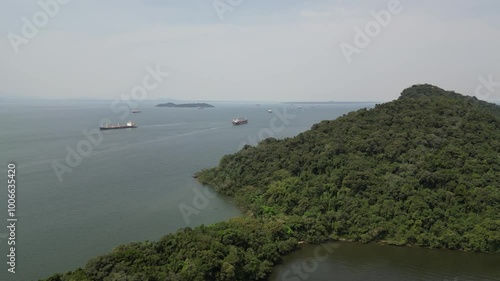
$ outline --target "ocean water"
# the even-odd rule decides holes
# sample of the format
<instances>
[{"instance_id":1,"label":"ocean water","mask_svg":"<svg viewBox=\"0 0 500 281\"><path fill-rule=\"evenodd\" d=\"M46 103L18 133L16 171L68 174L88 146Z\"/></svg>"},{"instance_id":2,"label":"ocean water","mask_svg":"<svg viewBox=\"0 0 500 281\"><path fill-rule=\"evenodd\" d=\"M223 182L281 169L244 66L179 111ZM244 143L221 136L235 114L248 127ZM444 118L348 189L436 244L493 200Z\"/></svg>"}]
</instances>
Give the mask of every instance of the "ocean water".
<instances>
[{"instance_id":1,"label":"ocean water","mask_svg":"<svg viewBox=\"0 0 500 281\"><path fill-rule=\"evenodd\" d=\"M367 244L347 242L335 242L321 245L305 245L298 250L285 257L283 263L277 266L269 280L274 281L294 281L303 280L326 281L348 281L371 280L382 281L421 280L454 281L500 280L500 255L446 250L442 249L431 249L416 247L402 247L376 244L376 243Z\"/></svg>"},{"instance_id":2,"label":"ocean water","mask_svg":"<svg viewBox=\"0 0 500 281\"><path fill-rule=\"evenodd\" d=\"M212 223L241 215L230 199L222 196L198 198L197 192L208 192L193 179L192 175L201 169L215 166L223 155L236 152L244 143L253 144L269 135L278 138L291 137L310 128L313 124L325 119L333 119L345 113L363 107L370 107L374 104L362 104L302 105L302 109L294 105L276 104L211 103L217 107L204 109L188 108L157 108L154 101L140 103L141 114L129 114L125 118L111 109L111 101L39 101L8 102L0 105L0 280L35 280L83 266L89 258L106 253L121 244L136 241L155 240L180 228ZM11 162L16 163L16 274L7 272L7 166ZM82 132L96 130L105 117L115 123L133 120L139 127L135 129L112 130L104 133L101 141L91 144ZM182 204L196 208L198 213L186 217L178 210ZM236 117L247 117L250 121L247 125L233 126L230 121ZM73 157L66 158L79 148L83 155L80 162ZM61 169L65 169L60 181L53 167L54 163Z\"/></svg>"}]
</instances>

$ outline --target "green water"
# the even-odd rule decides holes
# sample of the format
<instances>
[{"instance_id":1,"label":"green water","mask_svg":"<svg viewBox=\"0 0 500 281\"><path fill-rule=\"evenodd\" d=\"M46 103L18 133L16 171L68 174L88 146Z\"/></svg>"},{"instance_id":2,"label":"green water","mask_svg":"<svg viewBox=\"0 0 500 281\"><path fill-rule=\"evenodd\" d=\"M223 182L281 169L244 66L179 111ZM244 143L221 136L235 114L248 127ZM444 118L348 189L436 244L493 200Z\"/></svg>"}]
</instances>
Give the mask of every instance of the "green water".
<instances>
[{"instance_id":1,"label":"green water","mask_svg":"<svg viewBox=\"0 0 500 281\"><path fill-rule=\"evenodd\" d=\"M496 254L475 253L421 248L417 247L400 247L376 244L366 244L347 242L338 242L321 245L306 245L299 250L285 257L283 264L276 268L270 280L275 281L295 281L302 280L331 281L378 280L382 281L417 280L465 281L480 280L500 280L500 255Z\"/></svg>"}]
</instances>

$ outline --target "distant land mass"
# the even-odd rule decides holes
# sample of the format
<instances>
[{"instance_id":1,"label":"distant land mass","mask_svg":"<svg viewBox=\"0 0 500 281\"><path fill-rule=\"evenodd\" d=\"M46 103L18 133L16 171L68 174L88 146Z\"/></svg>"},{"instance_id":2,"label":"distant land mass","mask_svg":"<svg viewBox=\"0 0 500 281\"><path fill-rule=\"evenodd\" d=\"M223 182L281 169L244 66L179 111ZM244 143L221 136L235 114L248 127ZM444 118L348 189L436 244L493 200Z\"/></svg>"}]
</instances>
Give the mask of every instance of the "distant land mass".
<instances>
[{"instance_id":1,"label":"distant land mass","mask_svg":"<svg viewBox=\"0 0 500 281\"><path fill-rule=\"evenodd\" d=\"M343 104L362 103L379 103L381 102L371 101L320 101L316 102L312 101L299 101L295 102L282 102L285 104L326 104Z\"/></svg>"},{"instance_id":2,"label":"distant land mass","mask_svg":"<svg viewBox=\"0 0 500 281\"><path fill-rule=\"evenodd\" d=\"M246 145L236 153L222 157L218 166L194 174L200 183L211 186L220 194L230 196L246 215L222 222L191 228L183 228L156 241L136 242L119 246L109 253L92 259L83 267L64 274L56 274L45 281L96 280L147 280L232 281L267 280L275 265L282 262L282 256L299 248L300 244L340 240L358 241L363 243L376 242L402 246L407 245L479 252L500 253L500 122L500 106L426 84L406 88L397 100L348 113L334 120L326 120L313 125L311 129L291 138L281 139L267 138L255 146Z\"/></svg>"},{"instance_id":3,"label":"distant land mass","mask_svg":"<svg viewBox=\"0 0 500 281\"><path fill-rule=\"evenodd\" d=\"M166 103L164 103L156 105L156 107L193 107L198 108L196 107L206 108L213 107L215 106L205 103L193 103L181 104L177 104L170 102Z\"/></svg>"}]
</instances>

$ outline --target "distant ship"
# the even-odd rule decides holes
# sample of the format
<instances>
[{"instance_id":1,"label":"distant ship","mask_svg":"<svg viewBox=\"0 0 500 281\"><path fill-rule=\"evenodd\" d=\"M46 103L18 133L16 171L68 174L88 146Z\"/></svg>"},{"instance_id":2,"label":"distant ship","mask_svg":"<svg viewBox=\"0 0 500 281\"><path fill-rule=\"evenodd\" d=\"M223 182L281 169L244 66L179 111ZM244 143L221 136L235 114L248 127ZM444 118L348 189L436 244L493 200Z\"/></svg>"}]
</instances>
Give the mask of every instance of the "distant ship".
<instances>
[{"instance_id":1,"label":"distant ship","mask_svg":"<svg viewBox=\"0 0 500 281\"><path fill-rule=\"evenodd\" d=\"M106 123L102 126L100 126L100 130L107 130L118 129L133 128L137 128L137 126L134 122L130 121L125 124L126 125L116 124L108 124Z\"/></svg>"},{"instance_id":2,"label":"distant ship","mask_svg":"<svg viewBox=\"0 0 500 281\"><path fill-rule=\"evenodd\" d=\"M248 122L249 121L245 118L236 118L232 120L232 124L235 125L247 124Z\"/></svg>"},{"instance_id":3,"label":"distant ship","mask_svg":"<svg viewBox=\"0 0 500 281\"><path fill-rule=\"evenodd\" d=\"M131 111L133 112L131 113L140 113L141 111L142 110L135 109Z\"/></svg>"},{"instance_id":4,"label":"distant ship","mask_svg":"<svg viewBox=\"0 0 500 281\"><path fill-rule=\"evenodd\" d=\"M267 111L270 113L274 112L270 109Z\"/></svg>"}]
</instances>

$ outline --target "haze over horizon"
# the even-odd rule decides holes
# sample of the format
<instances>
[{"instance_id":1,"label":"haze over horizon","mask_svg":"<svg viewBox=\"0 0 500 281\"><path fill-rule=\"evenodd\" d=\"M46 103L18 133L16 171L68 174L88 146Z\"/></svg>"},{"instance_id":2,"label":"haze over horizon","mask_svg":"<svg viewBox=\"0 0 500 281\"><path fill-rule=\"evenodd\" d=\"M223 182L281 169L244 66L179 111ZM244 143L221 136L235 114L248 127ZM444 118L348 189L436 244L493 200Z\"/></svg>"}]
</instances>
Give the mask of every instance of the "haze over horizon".
<instances>
[{"instance_id":1,"label":"haze over horizon","mask_svg":"<svg viewBox=\"0 0 500 281\"><path fill-rule=\"evenodd\" d=\"M0 45L0 98L17 97L60 99L113 99L141 84L147 72L146 67L157 68L170 74L154 89L147 92L147 99L170 98L178 100L251 101L387 101L397 98L402 90L414 84L426 83L474 96L482 77L500 83L500 2L492 0L474 1L421 1L401 0L398 11L365 45L347 59L340 46L345 43L355 46L356 27L362 30L374 19L373 13L388 9L391 1L330 1L326 0L308 1L220 0L166 1L154 0L132 1L67 1L27 43L19 44L17 54L8 34L22 35L23 17L33 22L33 15L42 10L38 1L5 1L0 1L0 31L3 35ZM499 100L499 87L489 100ZM223 14L213 6L225 7ZM56 0L41 0L48 3Z\"/></svg>"}]
</instances>

